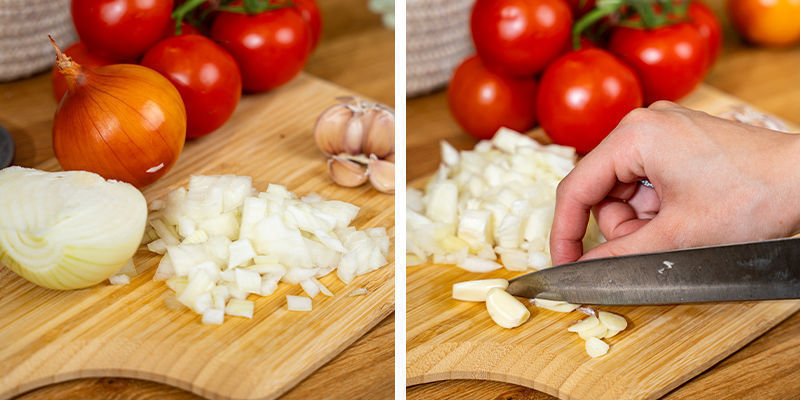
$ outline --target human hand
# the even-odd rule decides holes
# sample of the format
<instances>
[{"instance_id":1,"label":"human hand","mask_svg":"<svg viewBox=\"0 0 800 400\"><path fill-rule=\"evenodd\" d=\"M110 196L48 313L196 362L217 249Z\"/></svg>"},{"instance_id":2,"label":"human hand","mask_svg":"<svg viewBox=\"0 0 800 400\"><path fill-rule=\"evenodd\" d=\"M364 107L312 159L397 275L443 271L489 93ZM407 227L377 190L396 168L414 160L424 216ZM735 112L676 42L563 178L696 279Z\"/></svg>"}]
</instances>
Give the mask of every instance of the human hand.
<instances>
[{"instance_id":1,"label":"human hand","mask_svg":"<svg viewBox=\"0 0 800 400\"><path fill-rule=\"evenodd\" d=\"M578 163L577 167L559 184L550 243L553 266L585 259L783 237L800 232L800 137L718 118L665 101L658 101L648 108L632 110L606 139ZM591 209L600 229L608 241L584 254L581 241L586 229ZM646 178L655 186L653 190L637 182Z\"/></svg>"}]
</instances>

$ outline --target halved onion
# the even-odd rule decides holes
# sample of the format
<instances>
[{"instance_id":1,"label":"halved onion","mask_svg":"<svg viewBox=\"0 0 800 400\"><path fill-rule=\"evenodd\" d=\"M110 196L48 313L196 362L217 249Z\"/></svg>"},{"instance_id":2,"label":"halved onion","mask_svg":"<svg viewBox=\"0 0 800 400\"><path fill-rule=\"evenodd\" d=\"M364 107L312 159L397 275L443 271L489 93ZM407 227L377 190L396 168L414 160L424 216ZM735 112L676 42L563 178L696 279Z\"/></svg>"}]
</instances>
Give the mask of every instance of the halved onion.
<instances>
[{"instance_id":1,"label":"halved onion","mask_svg":"<svg viewBox=\"0 0 800 400\"><path fill-rule=\"evenodd\" d=\"M144 234L148 206L141 192L130 184L106 180L96 174L83 171L49 172L19 167L10 167L0 171L0 261L25 279L43 287L63 290L83 288L102 282L121 270L134 254Z\"/></svg>"}]
</instances>

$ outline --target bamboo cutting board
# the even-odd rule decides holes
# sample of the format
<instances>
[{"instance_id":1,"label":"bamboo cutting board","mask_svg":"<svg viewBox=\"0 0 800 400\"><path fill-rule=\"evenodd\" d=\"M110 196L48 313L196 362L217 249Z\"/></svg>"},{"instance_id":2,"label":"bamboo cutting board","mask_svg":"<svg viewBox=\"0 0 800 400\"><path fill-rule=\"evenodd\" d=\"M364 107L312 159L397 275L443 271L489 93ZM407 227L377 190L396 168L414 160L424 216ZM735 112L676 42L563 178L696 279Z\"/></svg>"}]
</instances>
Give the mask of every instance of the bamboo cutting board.
<instances>
[{"instance_id":1,"label":"bamboo cutting board","mask_svg":"<svg viewBox=\"0 0 800 400\"><path fill-rule=\"evenodd\" d=\"M227 317L223 326L204 326L199 315L183 310L169 310L163 298L171 292L164 283L151 281L160 256L146 251L138 251L134 259L140 274L127 286L98 285L87 289L67 292L45 289L25 281L6 268L0 266L0 399L8 398L40 386L81 377L113 376L145 379L176 386L209 398L270 399L278 397L357 339L393 311L394 283L394 263L358 278L346 287L333 273L320 279L336 295L315 297L312 312L288 312L285 295L303 295L301 287L282 284L273 296L256 297L254 318ZM283 184L300 196L314 191L326 198L351 202L362 208L354 224L359 228L382 226L394 235L394 198L365 187L350 189L338 187L328 178L324 156L316 149L310 132L317 116L338 97L354 94L310 75L303 75L275 92L243 97L233 118L217 132L187 144L178 162L166 176L143 192L148 202L162 197L173 188L187 185L190 174L233 174L253 176L254 187L263 192L269 183ZM48 170L59 169L53 158L36 167ZM352 297L348 294L359 288L367 288L368 295Z\"/></svg>"},{"instance_id":2,"label":"bamboo cutting board","mask_svg":"<svg viewBox=\"0 0 800 400\"><path fill-rule=\"evenodd\" d=\"M611 346L609 354L592 360L585 352L583 340L567 330L568 325L586 316L576 312L566 314L530 307L531 319L520 327L511 330L500 328L490 318L484 304L456 301L451 298L451 285L456 282L497 277L509 279L521 274L503 270L485 274L470 273L453 266L424 265L407 268L407 385L412 385L448 379L476 379L500 381L526 386L563 399L595 400L654 399L662 396L740 348L800 309L800 300L635 307L597 307L627 316L629 328L607 341ZM681 103L713 114L721 114L744 103L709 86L702 86ZM546 139L540 129L532 134L541 141ZM417 187L423 185L426 178L411 184Z\"/></svg>"}]
</instances>

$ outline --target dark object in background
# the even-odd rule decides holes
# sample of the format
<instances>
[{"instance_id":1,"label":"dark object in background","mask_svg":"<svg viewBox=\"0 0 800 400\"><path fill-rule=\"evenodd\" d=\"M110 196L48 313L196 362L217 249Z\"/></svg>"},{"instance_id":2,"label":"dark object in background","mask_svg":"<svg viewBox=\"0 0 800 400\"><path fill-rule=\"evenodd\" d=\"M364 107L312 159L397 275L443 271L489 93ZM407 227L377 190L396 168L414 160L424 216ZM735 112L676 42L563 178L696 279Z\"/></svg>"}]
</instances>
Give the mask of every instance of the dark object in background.
<instances>
[{"instance_id":1,"label":"dark object in background","mask_svg":"<svg viewBox=\"0 0 800 400\"><path fill-rule=\"evenodd\" d=\"M13 139L8 131L0 125L0 168L4 168L10 165L13 159L15 150L14 145Z\"/></svg>"}]
</instances>

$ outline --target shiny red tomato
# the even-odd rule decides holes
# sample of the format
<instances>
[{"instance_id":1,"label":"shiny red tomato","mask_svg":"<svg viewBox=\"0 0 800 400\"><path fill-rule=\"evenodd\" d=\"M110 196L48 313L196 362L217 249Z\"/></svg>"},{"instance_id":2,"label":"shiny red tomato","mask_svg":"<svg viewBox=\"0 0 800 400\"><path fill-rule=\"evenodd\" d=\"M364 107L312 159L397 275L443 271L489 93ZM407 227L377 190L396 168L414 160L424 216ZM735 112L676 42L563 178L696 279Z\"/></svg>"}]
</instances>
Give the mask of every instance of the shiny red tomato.
<instances>
[{"instance_id":1,"label":"shiny red tomato","mask_svg":"<svg viewBox=\"0 0 800 400\"><path fill-rule=\"evenodd\" d=\"M637 77L630 68L607 51L595 48L587 48L568 53L559 58L547 67L541 78L537 101L537 116L541 125L549 137L557 144L575 147L579 153L586 154L599 144L617 125L626 114L635 108L642 106L642 91Z\"/></svg>"},{"instance_id":2,"label":"shiny red tomato","mask_svg":"<svg viewBox=\"0 0 800 400\"><path fill-rule=\"evenodd\" d=\"M200 35L202 34L198 28L192 25L182 21L181 28L181 35ZM168 28L168 34L164 36L175 36L176 34L174 21L171 22Z\"/></svg>"},{"instance_id":3,"label":"shiny red tomato","mask_svg":"<svg viewBox=\"0 0 800 400\"><path fill-rule=\"evenodd\" d=\"M322 33L322 20L320 15L320 11L315 1L316 0L293 0L296 7L300 12L303 18L308 24L311 31L311 45L312 51L317 45Z\"/></svg>"},{"instance_id":4,"label":"shiny red tomato","mask_svg":"<svg viewBox=\"0 0 800 400\"><path fill-rule=\"evenodd\" d=\"M688 15L692 24L706 41L708 45L708 66L710 67L716 60L720 52L722 43L722 29L719 21L711 9L703 3L697 2L692 2L688 8Z\"/></svg>"},{"instance_id":5,"label":"shiny red tomato","mask_svg":"<svg viewBox=\"0 0 800 400\"><path fill-rule=\"evenodd\" d=\"M162 74L177 88L185 105L187 116L187 138L196 138L214 131L226 122L235 110L241 95L241 77L235 60L221 47L206 37L199 35L181 35L167 38L151 48L142 59L141 64Z\"/></svg>"},{"instance_id":6,"label":"shiny red tomato","mask_svg":"<svg viewBox=\"0 0 800 400\"><path fill-rule=\"evenodd\" d=\"M103 56L89 52L87 47L80 41L65 49L64 53L77 63L84 66L93 67L98 67L111 64L114 61ZM54 64L52 69L51 78L53 95L56 102L60 102L67 90L67 82Z\"/></svg>"},{"instance_id":7,"label":"shiny red tomato","mask_svg":"<svg viewBox=\"0 0 800 400\"><path fill-rule=\"evenodd\" d=\"M240 68L244 89L253 92L267 91L284 84L296 76L304 67L311 49L311 34L309 26L295 7L286 7L253 15L229 12L220 12L214 20L211 31L211 37L221 45L233 56Z\"/></svg>"},{"instance_id":8,"label":"shiny red tomato","mask_svg":"<svg viewBox=\"0 0 800 400\"><path fill-rule=\"evenodd\" d=\"M448 88L448 101L450 110L457 123L469 134L479 139L490 139L501 126L523 132L533 127L536 121L536 98L537 84L535 78L524 78L518 79L504 76L488 70L477 56L472 56L464 61L456 70Z\"/></svg>"},{"instance_id":9,"label":"shiny red tomato","mask_svg":"<svg viewBox=\"0 0 800 400\"><path fill-rule=\"evenodd\" d=\"M707 43L696 28L688 23L680 23L649 30L621 27L615 28L611 36L608 48L635 71L642 85L645 103L646 105L658 100L678 100L692 91L702 80L707 70L709 53Z\"/></svg>"},{"instance_id":10,"label":"shiny red tomato","mask_svg":"<svg viewBox=\"0 0 800 400\"><path fill-rule=\"evenodd\" d=\"M471 31L476 50L486 66L497 72L518 77L529 77L538 73L568 47L571 36L572 14L565 0L477 0L472 10L471 19Z\"/></svg>"},{"instance_id":11,"label":"shiny red tomato","mask_svg":"<svg viewBox=\"0 0 800 400\"><path fill-rule=\"evenodd\" d=\"M135 60L162 38L171 22L170 16L173 8L173 0L72 0L71 11L74 24L82 42L93 52L106 55L115 60Z\"/></svg>"}]
</instances>

